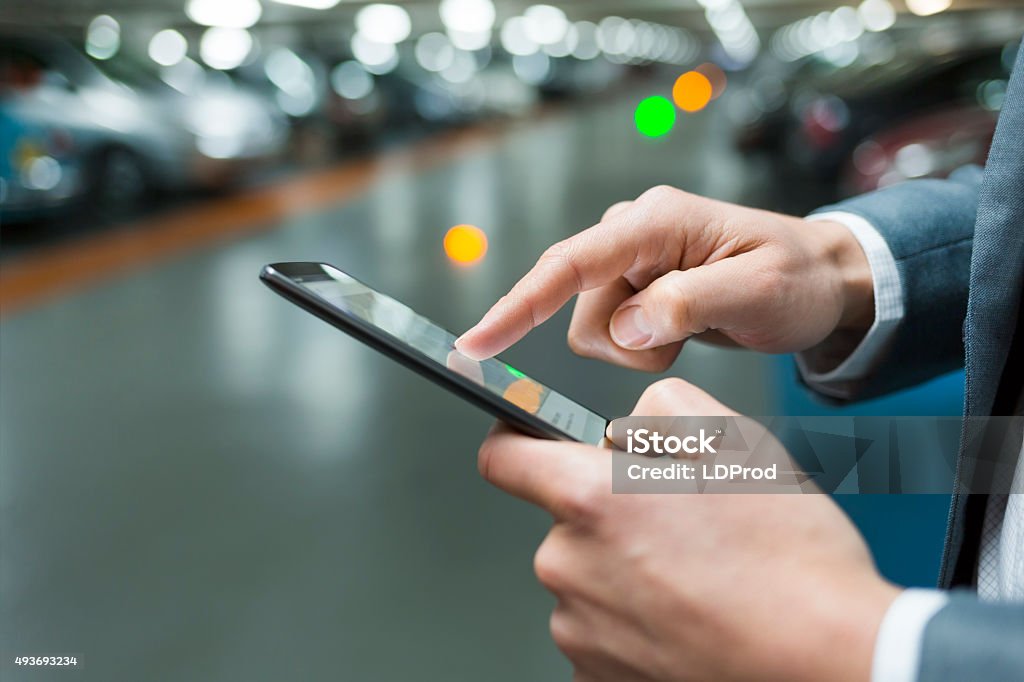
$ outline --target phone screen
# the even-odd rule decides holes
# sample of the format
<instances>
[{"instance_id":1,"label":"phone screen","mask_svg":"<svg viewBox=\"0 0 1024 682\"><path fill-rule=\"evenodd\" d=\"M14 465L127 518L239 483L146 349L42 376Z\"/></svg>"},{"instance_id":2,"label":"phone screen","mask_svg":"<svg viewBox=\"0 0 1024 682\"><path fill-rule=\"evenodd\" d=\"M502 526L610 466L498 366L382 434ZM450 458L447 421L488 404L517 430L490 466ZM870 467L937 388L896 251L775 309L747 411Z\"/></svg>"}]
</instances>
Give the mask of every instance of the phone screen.
<instances>
[{"instance_id":1,"label":"phone screen","mask_svg":"<svg viewBox=\"0 0 1024 682\"><path fill-rule=\"evenodd\" d=\"M360 319L421 353L437 364L472 381L490 392L542 420L575 439L584 443L597 444L604 436L607 421L599 415L532 379L513 367L495 358L477 362L459 353L454 346L454 335L396 300L374 290L343 272L327 265L319 265L321 273L295 276L291 279L342 312Z\"/></svg>"}]
</instances>

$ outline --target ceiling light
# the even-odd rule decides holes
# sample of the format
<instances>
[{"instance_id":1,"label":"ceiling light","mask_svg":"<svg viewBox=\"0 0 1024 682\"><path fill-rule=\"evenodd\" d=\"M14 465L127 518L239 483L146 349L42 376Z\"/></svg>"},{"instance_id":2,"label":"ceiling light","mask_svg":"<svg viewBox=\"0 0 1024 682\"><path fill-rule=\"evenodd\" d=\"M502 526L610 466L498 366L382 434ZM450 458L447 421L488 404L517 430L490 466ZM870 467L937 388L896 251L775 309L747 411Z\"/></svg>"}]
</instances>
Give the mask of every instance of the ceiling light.
<instances>
[{"instance_id":1,"label":"ceiling light","mask_svg":"<svg viewBox=\"0 0 1024 682\"><path fill-rule=\"evenodd\" d=\"M524 17L517 16L508 19L502 26L500 37L503 48L509 53L515 55L526 55L535 53L538 49L538 44L527 35Z\"/></svg>"},{"instance_id":2,"label":"ceiling light","mask_svg":"<svg viewBox=\"0 0 1024 682\"><path fill-rule=\"evenodd\" d=\"M245 29L237 28L213 27L205 30L200 43L200 56L206 64L215 69L222 70L232 69L241 65L252 50L253 42L252 36Z\"/></svg>"},{"instance_id":3,"label":"ceiling light","mask_svg":"<svg viewBox=\"0 0 1024 682\"><path fill-rule=\"evenodd\" d=\"M550 45L558 42L563 39L569 27L569 23L565 14L561 9L550 5L535 5L526 9L523 15L525 32L528 38L539 45Z\"/></svg>"},{"instance_id":4,"label":"ceiling light","mask_svg":"<svg viewBox=\"0 0 1024 682\"><path fill-rule=\"evenodd\" d=\"M271 0L275 3L300 7L309 9L322 10L330 9L339 4L340 0Z\"/></svg>"},{"instance_id":5,"label":"ceiling light","mask_svg":"<svg viewBox=\"0 0 1024 682\"><path fill-rule=\"evenodd\" d=\"M120 25L114 18L108 15L99 15L90 22L86 34L86 52L95 59L104 60L113 57L118 51L120 47Z\"/></svg>"},{"instance_id":6,"label":"ceiling light","mask_svg":"<svg viewBox=\"0 0 1024 682\"><path fill-rule=\"evenodd\" d=\"M234 28L248 28L254 25L262 15L262 7L258 0L189 0L185 8L186 13L191 20L200 25Z\"/></svg>"},{"instance_id":7,"label":"ceiling light","mask_svg":"<svg viewBox=\"0 0 1024 682\"><path fill-rule=\"evenodd\" d=\"M411 34L411 20L407 10L397 5L376 3L365 6L358 11L355 18L355 24L358 32L364 35L368 40L379 43L389 43L393 45L405 40Z\"/></svg>"},{"instance_id":8,"label":"ceiling light","mask_svg":"<svg viewBox=\"0 0 1024 682\"><path fill-rule=\"evenodd\" d=\"M353 37L351 43L351 49L354 56L369 72L378 75L382 75L393 70L398 65L398 54L395 45L388 43L381 43L370 40L363 34L357 32Z\"/></svg>"},{"instance_id":9,"label":"ceiling light","mask_svg":"<svg viewBox=\"0 0 1024 682\"><path fill-rule=\"evenodd\" d=\"M896 17L896 13L893 7L888 0L864 0L859 6L857 11L861 21L866 29L873 32L883 31L891 27L895 23Z\"/></svg>"},{"instance_id":10,"label":"ceiling light","mask_svg":"<svg viewBox=\"0 0 1024 682\"><path fill-rule=\"evenodd\" d=\"M456 31L468 33L480 33L489 31L494 28L496 12L492 0L441 0L439 11L442 22L449 31Z\"/></svg>"},{"instance_id":11,"label":"ceiling light","mask_svg":"<svg viewBox=\"0 0 1024 682\"><path fill-rule=\"evenodd\" d=\"M905 0L907 8L913 13L919 16L928 16L936 14L949 8L952 4L952 0Z\"/></svg>"},{"instance_id":12,"label":"ceiling light","mask_svg":"<svg viewBox=\"0 0 1024 682\"><path fill-rule=\"evenodd\" d=\"M159 65L167 67L172 66L182 61L186 57L188 46L187 41L181 33L173 29L165 29L155 34L149 42L148 53L151 59Z\"/></svg>"}]
</instances>

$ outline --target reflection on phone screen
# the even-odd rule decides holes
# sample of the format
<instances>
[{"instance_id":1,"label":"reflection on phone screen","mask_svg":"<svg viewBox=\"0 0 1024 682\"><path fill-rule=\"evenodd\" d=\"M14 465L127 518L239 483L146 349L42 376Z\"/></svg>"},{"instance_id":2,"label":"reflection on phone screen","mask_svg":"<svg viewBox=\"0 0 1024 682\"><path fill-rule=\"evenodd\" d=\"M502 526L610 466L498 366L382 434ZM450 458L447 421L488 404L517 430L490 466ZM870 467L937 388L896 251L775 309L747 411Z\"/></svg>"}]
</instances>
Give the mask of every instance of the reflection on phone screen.
<instances>
[{"instance_id":1,"label":"reflection on phone screen","mask_svg":"<svg viewBox=\"0 0 1024 682\"><path fill-rule=\"evenodd\" d=\"M604 437L605 419L495 358L477 362L463 355L454 348L455 336L401 303L368 287L350 276L330 266L322 266L323 275L308 275L295 279L298 283L343 312L355 316L415 349L435 362L483 387L525 411L534 415L576 439L588 443L597 443Z\"/></svg>"}]
</instances>

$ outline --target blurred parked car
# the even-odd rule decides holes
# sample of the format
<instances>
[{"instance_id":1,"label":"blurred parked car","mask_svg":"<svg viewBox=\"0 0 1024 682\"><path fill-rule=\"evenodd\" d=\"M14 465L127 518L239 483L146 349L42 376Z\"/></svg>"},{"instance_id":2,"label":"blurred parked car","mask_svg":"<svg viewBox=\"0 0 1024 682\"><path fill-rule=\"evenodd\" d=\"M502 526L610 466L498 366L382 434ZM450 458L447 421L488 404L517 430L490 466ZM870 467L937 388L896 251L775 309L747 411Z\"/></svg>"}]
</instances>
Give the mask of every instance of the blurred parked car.
<instances>
[{"instance_id":1,"label":"blurred parked car","mask_svg":"<svg viewBox=\"0 0 1024 682\"><path fill-rule=\"evenodd\" d=\"M6 88L0 106L3 116L46 129L65 131L80 161L84 193L91 205L104 215L121 215L138 206L149 190L172 190L199 187L223 187L254 162L276 156L287 142L287 123L261 98L238 88L226 79L205 78L205 71L195 63L189 87L176 88L125 63L111 62L102 69L70 44L49 35L7 34L0 35L0 71L19 74Z\"/></svg>"},{"instance_id":2,"label":"blurred parked car","mask_svg":"<svg viewBox=\"0 0 1024 682\"><path fill-rule=\"evenodd\" d=\"M956 169L967 164L984 165L993 138L997 119L997 113L980 105L951 106L940 111L916 117L865 140L857 146L843 173L842 191L847 195L859 194L910 179L928 177L945 178Z\"/></svg>"},{"instance_id":3,"label":"blurred parked car","mask_svg":"<svg viewBox=\"0 0 1024 682\"><path fill-rule=\"evenodd\" d=\"M812 98L799 108L799 128L788 140L787 149L789 156L806 170L822 176L835 177L858 143L882 129L907 120L912 117L954 103L977 103L980 89L984 83L996 80L1008 81L1008 74L1002 59L1002 49L998 48L956 55L947 59L929 59L879 73L870 73L829 93Z\"/></svg>"},{"instance_id":4,"label":"blurred parked car","mask_svg":"<svg viewBox=\"0 0 1024 682\"><path fill-rule=\"evenodd\" d=\"M44 125L24 118L18 118L8 113L3 103L17 77L13 72L5 71L0 74L0 224L43 218L55 215L82 197L85 187L82 176L80 158L69 133L62 128Z\"/></svg>"},{"instance_id":5,"label":"blurred parked car","mask_svg":"<svg viewBox=\"0 0 1024 682\"><path fill-rule=\"evenodd\" d=\"M922 55L865 68L833 70L827 77L789 88L784 96L786 104L757 122L741 129L736 142L746 150L760 148L775 154L778 160L819 178L835 180L858 144L869 137L914 117L951 106L977 106L987 83L1006 83L1009 69L1001 47L975 49L941 57Z\"/></svg>"},{"instance_id":6,"label":"blurred parked car","mask_svg":"<svg viewBox=\"0 0 1024 682\"><path fill-rule=\"evenodd\" d=\"M797 127L797 108L819 93L832 92L843 83L855 80L870 69L885 69L886 65L874 66L859 62L845 66L838 66L812 58L790 65L772 64L754 75L749 86L733 96L743 98L738 105L740 117L733 142L740 151L750 153L772 153L782 151L788 133Z\"/></svg>"},{"instance_id":7,"label":"blurred parked car","mask_svg":"<svg viewBox=\"0 0 1024 682\"><path fill-rule=\"evenodd\" d=\"M112 58L95 63L105 74L119 83L126 85L141 98L166 112L178 128L183 128L189 143L183 151L188 155L185 184L214 189L226 187L255 165L274 159L284 152L289 136L289 121L274 102L219 71L207 71L187 58L173 66L157 70L151 62L134 59L122 52Z\"/></svg>"}]
</instances>

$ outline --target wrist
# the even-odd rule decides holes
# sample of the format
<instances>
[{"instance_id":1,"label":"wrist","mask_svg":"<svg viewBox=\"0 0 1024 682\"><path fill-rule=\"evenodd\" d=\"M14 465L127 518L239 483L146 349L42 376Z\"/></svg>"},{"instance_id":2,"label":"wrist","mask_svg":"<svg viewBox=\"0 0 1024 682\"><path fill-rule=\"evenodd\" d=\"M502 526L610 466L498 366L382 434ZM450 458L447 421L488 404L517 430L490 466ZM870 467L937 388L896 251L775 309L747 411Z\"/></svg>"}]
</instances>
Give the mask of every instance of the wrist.
<instances>
[{"instance_id":1,"label":"wrist","mask_svg":"<svg viewBox=\"0 0 1024 682\"><path fill-rule=\"evenodd\" d=\"M822 258L828 263L836 278L836 288L839 293L839 312L836 330L867 332L875 319L874 289L871 268L866 255L860 243L849 229L840 223L828 219L805 224L816 232L820 245Z\"/></svg>"},{"instance_id":2,"label":"wrist","mask_svg":"<svg viewBox=\"0 0 1024 682\"><path fill-rule=\"evenodd\" d=\"M817 659L817 665L812 665L808 679L859 682L870 682L878 634L886 614L893 603L903 590L876 575L862 584L845 586L838 591L835 599L819 600L817 605L820 610L815 621L819 624L809 636L808 644L821 654Z\"/></svg>"}]
</instances>

